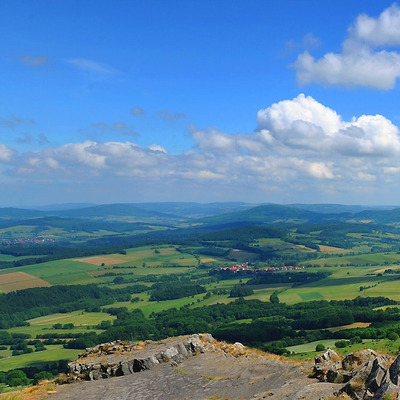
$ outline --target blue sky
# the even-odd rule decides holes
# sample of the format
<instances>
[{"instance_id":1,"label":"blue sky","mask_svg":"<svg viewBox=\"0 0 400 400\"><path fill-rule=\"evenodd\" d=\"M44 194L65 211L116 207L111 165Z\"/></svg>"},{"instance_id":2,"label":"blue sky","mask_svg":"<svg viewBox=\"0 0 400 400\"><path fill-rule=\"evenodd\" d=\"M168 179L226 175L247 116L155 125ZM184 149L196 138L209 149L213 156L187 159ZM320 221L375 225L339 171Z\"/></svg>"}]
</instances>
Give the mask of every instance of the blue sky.
<instances>
[{"instance_id":1,"label":"blue sky","mask_svg":"<svg viewBox=\"0 0 400 400\"><path fill-rule=\"evenodd\" d=\"M0 3L0 206L26 206L68 202L234 201L291 203L400 204L400 119L398 78L400 74L400 4L384 1L207 1L20 0Z\"/></svg>"}]
</instances>

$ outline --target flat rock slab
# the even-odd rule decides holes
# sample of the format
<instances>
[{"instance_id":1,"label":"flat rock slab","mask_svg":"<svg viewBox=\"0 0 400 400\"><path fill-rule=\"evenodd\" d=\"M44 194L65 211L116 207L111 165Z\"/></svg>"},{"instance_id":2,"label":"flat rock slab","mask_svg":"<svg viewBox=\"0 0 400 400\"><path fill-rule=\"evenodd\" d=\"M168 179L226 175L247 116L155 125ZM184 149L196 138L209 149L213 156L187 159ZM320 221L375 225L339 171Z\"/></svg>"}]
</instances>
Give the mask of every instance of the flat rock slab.
<instances>
[{"instance_id":1,"label":"flat rock slab","mask_svg":"<svg viewBox=\"0 0 400 400\"><path fill-rule=\"evenodd\" d=\"M74 399L97 400L101 399L120 400L129 400L133 399L150 400L158 399L162 400L247 399L270 399L317 400L327 398L342 386L337 384L318 383L313 379L307 378L307 373L302 366L285 363L267 356L256 355L252 356L246 355L237 357L221 352L205 352L189 358L177 365L168 363L158 365L152 369L129 375L87 382L78 382L66 385L57 386L57 393L51 395L50 400L70 400Z\"/></svg>"}]
</instances>

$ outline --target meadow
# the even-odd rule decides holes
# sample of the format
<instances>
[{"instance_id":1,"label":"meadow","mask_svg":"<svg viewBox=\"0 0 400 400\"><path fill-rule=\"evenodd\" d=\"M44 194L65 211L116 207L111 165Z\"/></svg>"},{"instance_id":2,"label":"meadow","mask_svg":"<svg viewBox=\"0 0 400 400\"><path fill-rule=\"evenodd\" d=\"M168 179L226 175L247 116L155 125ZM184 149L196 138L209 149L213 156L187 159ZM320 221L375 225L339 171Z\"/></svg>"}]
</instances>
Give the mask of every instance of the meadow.
<instances>
[{"instance_id":1,"label":"meadow","mask_svg":"<svg viewBox=\"0 0 400 400\"><path fill-rule=\"evenodd\" d=\"M0 358L0 371L7 371L11 369L40 366L50 363L62 360L68 360L68 361L76 359L81 350L63 348L62 345L47 345L45 351L37 352L15 356L10 356L9 352L0 350L0 356L5 358ZM2 354L4 351L4 356Z\"/></svg>"},{"instance_id":2,"label":"meadow","mask_svg":"<svg viewBox=\"0 0 400 400\"><path fill-rule=\"evenodd\" d=\"M5 292L32 287L71 284L87 284L112 281L112 279L100 276L108 272L137 276L174 274L179 273L185 273L197 266L198 262L196 258L190 254L178 252L175 247L168 246L164 247L159 246L156 248L148 246L139 248L127 249L126 254L114 254L76 259L64 259L0 270L0 290ZM21 279L11 279L19 274Z\"/></svg>"}]
</instances>

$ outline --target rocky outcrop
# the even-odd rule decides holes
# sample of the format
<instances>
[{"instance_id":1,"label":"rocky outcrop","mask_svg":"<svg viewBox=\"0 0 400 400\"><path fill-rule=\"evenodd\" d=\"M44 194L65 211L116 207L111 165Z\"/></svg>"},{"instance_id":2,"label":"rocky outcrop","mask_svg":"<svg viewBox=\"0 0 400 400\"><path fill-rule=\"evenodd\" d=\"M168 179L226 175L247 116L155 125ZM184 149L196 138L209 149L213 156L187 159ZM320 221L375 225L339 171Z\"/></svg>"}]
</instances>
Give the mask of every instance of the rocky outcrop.
<instances>
[{"instance_id":1,"label":"rocky outcrop","mask_svg":"<svg viewBox=\"0 0 400 400\"><path fill-rule=\"evenodd\" d=\"M317 378L322 382L344 383L343 387L336 393L339 395L345 393L355 400L367 400L396 399L400 398L400 386L398 386L398 379L400 372L400 356L392 363L388 357L377 354L375 351L368 349L347 355L342 361L335 351L329 349L324 353L315 358L315 365L311 376Z\"/></svg>"},{"instance_id":2,"label":"rocky outcrop","mask_svg":"<svg viewBox=\"0 0 400 400\"><path fill-rule=\"evenodd\" d=\"M136 343L131 343L119 341L99 345L95 347L86 349L86 352L82 353L77 361L68 364L69 374L72 380L93 380L104 379L117 376L127 375L150 369L159 364L166 363L179 364L184 360L197 354L217 350L228 352L233 355L239 355L245 352L245 348L242 344L238 343L231 345L219 343L210 334L195 334L193 335L167 339L162 341L156 342L149 341Z\"/></svg>"},{"instance_id":3,"label":"rocky outcrop","mask_svg":"<svg viewBox=\"0 0 400 400\"><path fill-rule=\"evenodd\" d=\"M261 352L249 349L239 343L231 344L217 341L209 334L198 334L167 339L157 342L148 341L135 343L117 341L100 345L86 350L76 361L69 364L69 381L88 381L75 385L65 385L57 386L56 393L50 397L54 400L75 400L80 397L86 399L129 400L136 397L142 400L165 400L188 399L198 400L210 398L249 399L333 400L334 398L364 400L389 400L400 399L400 356L394 360L369 349L362 350L343 357L331 349L315 357L314 364L299 363Z\"/></svg>"}]
</instances>

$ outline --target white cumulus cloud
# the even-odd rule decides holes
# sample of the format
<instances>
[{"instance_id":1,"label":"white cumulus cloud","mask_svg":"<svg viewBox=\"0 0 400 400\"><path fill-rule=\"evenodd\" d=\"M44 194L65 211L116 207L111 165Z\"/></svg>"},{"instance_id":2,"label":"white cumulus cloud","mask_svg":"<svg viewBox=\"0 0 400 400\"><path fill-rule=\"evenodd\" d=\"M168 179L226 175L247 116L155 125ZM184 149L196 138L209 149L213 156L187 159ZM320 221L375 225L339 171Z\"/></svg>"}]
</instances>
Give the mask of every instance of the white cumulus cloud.
<instances>
[{"instance_id":1,"label":"white cumulus cloud","mask_svg":"<svg viewBox=\"0 0 400 400\"><path fill-rule=\"evenodd\" d=\"M394 3L392 6L386 9L380 14L378 18L372 18L365 14L359 15L353 27L350 28L350 36L352 36L358 40L361 40L375 46L393 45L392 46L400 45L400 8Z\"/></svg>"},{"instance_id":2,"label":"white cumulus cloud","mask_svg":"<svg viewBox=\"0 0 400 400\"><path fill-rule=\"evenodd\" d=\"M354 24L349 27L348 36L343 43L341 53L328 52L322 58L316 59L307 51L299 55L292 67L295 69L299 84L304 85L313 82L324 85L342 85L352 87L361 86L385 90L392 89L400 75L400 53L384 47L395 46L400 46L400 8L395 4L382 12L376 19L363 14L359 16Z\"/></svg>"},{"instance_id":3,"label":"white cumulus cloud","mask_svg":"<svg viewBox=\"0 0 400 400\"><path fill-rule=\"evenodd\" d=\"M8 162L9 169L5 171L10 177L17 176L30 182L78 183L91 185L94 179L100 185L118 185L125 190L145 191L153 194L166 193L173 198L198 194L202 200L215 193L225 199L239 198L249 200L247 194L255 192L260 199L266 191L272 190L276 193L285 193L290 202L290 194L306 191L332 194L336 190L342 193L353 193L355 197L363 193L390 191L396 184L396 178L400 172L400 132L398 127L382 115L362 115L345 120L334 110L322 104L312 97L301 94L292 99L280 101L258 112L256 131L249 133L226 133L213 128L199 129L191 125L190 132L195 143L191 150L173 155L164 147L156 143L145 147L129 141L98 142L88 141L73 143L18 155L5 145L0 145L0 161Z\"/></svg>"}]
</instances>

